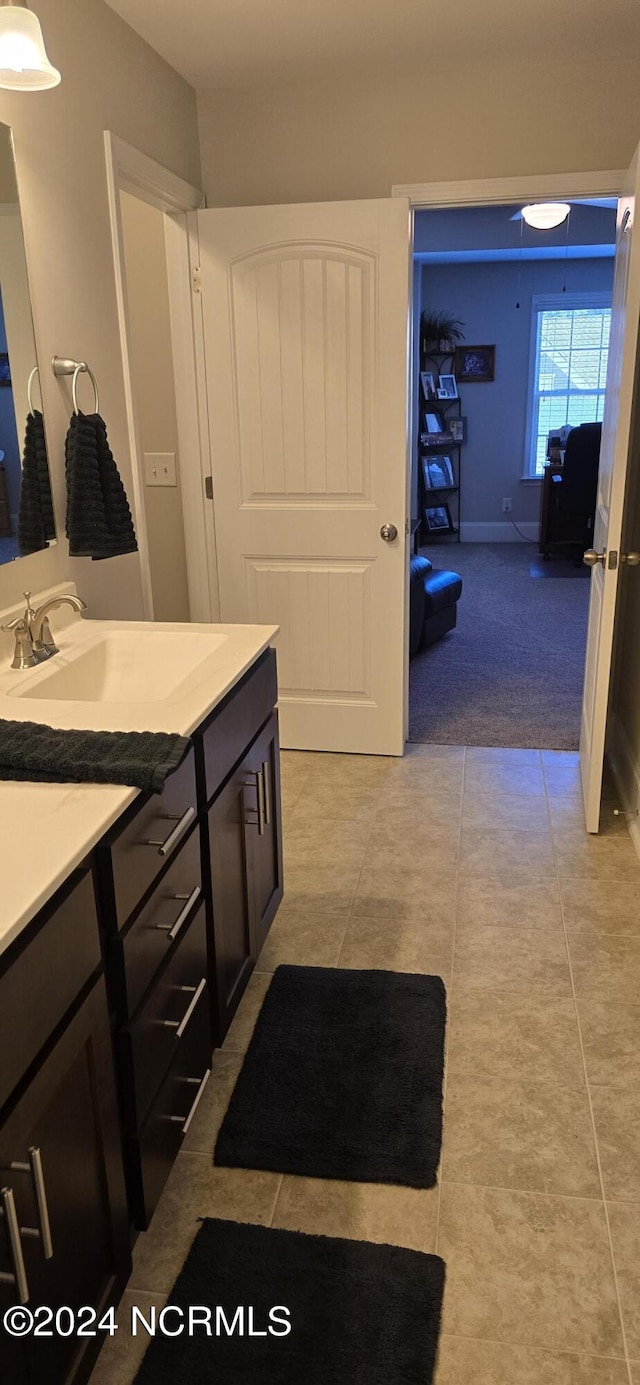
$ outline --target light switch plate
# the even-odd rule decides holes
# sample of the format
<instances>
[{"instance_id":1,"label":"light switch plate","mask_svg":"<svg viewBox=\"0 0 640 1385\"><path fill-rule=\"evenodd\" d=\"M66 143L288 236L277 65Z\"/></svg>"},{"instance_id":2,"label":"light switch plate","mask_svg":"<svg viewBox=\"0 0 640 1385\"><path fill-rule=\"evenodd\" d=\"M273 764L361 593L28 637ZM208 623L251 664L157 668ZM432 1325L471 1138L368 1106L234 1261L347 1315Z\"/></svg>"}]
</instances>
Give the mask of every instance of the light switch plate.
<instances>
[{"instance_id":1,"label":"light switch plate","mask_svg":"<svg viewBox=\"0 0 640 1385\"><path fill-rule=\"evenodd\" d=\"M176 467L176 458L175 453L144 453L144 465L145 485L150 486L168 486L173 487L177 486Z\"/></svg>"}]
</instances>

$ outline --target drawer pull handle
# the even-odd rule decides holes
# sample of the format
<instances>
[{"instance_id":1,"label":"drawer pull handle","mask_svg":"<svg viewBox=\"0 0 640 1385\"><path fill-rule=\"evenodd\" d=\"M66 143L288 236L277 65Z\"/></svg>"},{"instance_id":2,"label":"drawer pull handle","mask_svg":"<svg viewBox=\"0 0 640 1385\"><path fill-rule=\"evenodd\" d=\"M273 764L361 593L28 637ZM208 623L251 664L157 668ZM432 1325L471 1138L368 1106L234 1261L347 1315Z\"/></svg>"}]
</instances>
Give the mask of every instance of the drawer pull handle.
<instances>
[{"instance_id":1,"label":"drawer pull handle","mask_svg":"<svg viewBox=\"0 0 640 1385\"><path fill-rule=\"evenodd\" d=\"M175 1028L177 1040L181 1038L191 1018L206 985L206 978L202 978L197 988L193 987L180 987L182 991L194 992L191 1001L183 1018L180 1022L168 1020L161 1021L165 1027Z\"/></svg>"},{"instance_id":2,"label":"drawer pull handle","mask_svg":"<svg viewBox=\"0 0 640 1385\"><path fill-rule=\"evenodd\" d=\"M170 1117L171 1122L183 1123L182 1134L186 1134L194 1117L208 1081L211 1074L211 1069L208 1069L201 1080L197 1079L186 1079L190 1083L198 1083L198 1090L190 1110L186 1118L174 1115Z\"/></svg>"},{"instance_id":3,"label":"drawer pull handle","mask_svg":"<svg viewBox=\"0 0 640 1385\"><path fill-rule=\"evenodd\" d=\"M157 847L159 856L163 857L169 854L196 815L196 807L190 806L182 815L172 814L164 815L167 820L177 822L175 826L164 840L152 839L143 840L140 845Z\"/></svg>"},{"instance_id":4,"label":"drawer pull handle","mask_svg":"<svg viewBox=\"0 0 640 1385\"><path fill-rule=\"evenodd\" d=\"M7 1235L13 1269L13 1273L0 1273L0 1281L15 1285L18 1301L22 1304L26 1304L29 1299L29 1290L21 1242L20 1231L15 1205L13 1189L9 1187L5 1187L0 1190L0 1213L4 1218L7 1229Z\"/></svg>"},{"instance_id":5,"label":"drawer pull handle","mask_svg":"<svg viewBox=\"0 0 640 1385\"><path fill-rule=\"evenodd\" d=\"M11 1165L12 1170L31 1173L38 1212L39 1230L28 1228L21 1228L24 1234L37 1236L41 1241L44 1259L48 1260L53 1257L53 1250L49 1214L40 1147L32 1146L29 1150L29 1163L15 1161Z\"/></svg>"},{"instance_id":6,"label":"drawer pull handle","mask_svg":"<svg viewBox=\"0 0 640 1385\"><path fill-rule=\"evenodd\" d=\"M264 797L264 812L265 822L267 826L271 825L271 795L270 772L270 766L269 761L263 761L262 768L263 787Z\"/></svg>"},{"instance_id":7,"label":"drawer pull handle","mask_svg":"<svg viewBox=\"0 0 640 1385\"><path fill-rule=\"evenodd\" d=\"M201 890L200 886L195 886L190 895L182 894L177 894L168 897L177 901L186 901L175 921L172 925L162 924L156 924L157 930L167 932L167 941L170 942L174 941L185 922L192 908L196 901L200 896Z\"/></svg>"}]
</instances>

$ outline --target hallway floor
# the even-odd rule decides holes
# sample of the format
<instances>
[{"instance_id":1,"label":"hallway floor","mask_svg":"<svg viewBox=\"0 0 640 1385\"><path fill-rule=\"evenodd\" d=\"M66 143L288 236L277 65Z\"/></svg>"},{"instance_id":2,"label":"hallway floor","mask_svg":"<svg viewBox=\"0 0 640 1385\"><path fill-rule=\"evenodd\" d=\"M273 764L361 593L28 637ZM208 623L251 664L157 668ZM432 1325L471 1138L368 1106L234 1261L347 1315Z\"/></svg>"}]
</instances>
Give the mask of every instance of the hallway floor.
<instances>
[{"instance_id":1,"label":"hallway floor","mask_svg":"<svg viewBox=\"0 0 640 1385\"><path fill-rule=\"evenodd\" d=\"M287 753L283 755L286 897L222 1050L149 1232L137 1240L132 1281L118 1314L120 1333L105 1345L91 1385L131 1385L146 1342L127 1338L126 1323L131 1304L163 1306L203 1215L212 1215L317 1233L389 1242L442 1255L448 1271L436 1385L640 1385L640 861L609 796L602 835L590 839L584 831L575 754L419 745L402 760ZM390 969L440 974L447 984L449 1009L443 1155L438 1186L432 1190L338 1183L212 1166L214 1139L273 970L279 963Z\"/></svg>"},{"instance_id":2,"label":"hallway floor","mask_svg":"<svg viewBox=\"0 0 640 1385\"><path fill-rule=\"evenodd\" d=\"M462 543L421 549L436 567L453 568L464 580L456 630L417 654L410 664L410 741L470 745L486 745L577 750L579 739L590 584L585 570L565 561L565 577L532 578L531 565L538 560L538 546L530 543Z\"/></svg>"}]
</instances>

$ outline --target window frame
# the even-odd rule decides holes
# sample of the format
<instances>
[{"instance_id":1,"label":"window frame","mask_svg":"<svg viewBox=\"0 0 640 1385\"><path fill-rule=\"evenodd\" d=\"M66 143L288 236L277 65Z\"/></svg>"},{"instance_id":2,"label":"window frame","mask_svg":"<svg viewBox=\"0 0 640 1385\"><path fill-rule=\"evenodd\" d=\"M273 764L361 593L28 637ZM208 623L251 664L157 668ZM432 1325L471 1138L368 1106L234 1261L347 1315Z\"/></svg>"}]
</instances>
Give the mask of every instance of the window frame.
<instances>
[{"instance_id":1,"label":"window frame","mask_svg":"<svg viewBox=\"0 0 640 1385\"><path fill-rule=\"evenodd\" d=\"M522 481L541 483L544 477L536 472L536 448L537 434L534 435L536 388L536 375L538 336L538 318L541 311L564 309L612 308L612 293L605 291L583 292L540 294L532 295L531 312L530 343L527 394L527 409Z\"/></svg>"}]
</instances>

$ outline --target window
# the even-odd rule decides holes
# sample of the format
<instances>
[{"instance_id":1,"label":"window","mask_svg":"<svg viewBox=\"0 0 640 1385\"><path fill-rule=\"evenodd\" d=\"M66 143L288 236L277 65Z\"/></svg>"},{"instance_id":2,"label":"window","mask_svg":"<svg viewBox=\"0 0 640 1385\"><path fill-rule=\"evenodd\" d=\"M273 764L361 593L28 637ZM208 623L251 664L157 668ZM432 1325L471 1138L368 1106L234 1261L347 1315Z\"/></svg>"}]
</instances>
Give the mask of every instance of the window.
<instances>
[{"instance_id":1,"label":"window","mask_svg":"<svg viewBox=\"0 0 640 1385\"><path fill-rule=\"evenodd\" d=\"M564 294L533 298L531 366L525 478L542 477L547 448L547 434L551 428L602 420L603 413L611 313L611 297L603 294Z\"/></svg>"}]
</instances>

